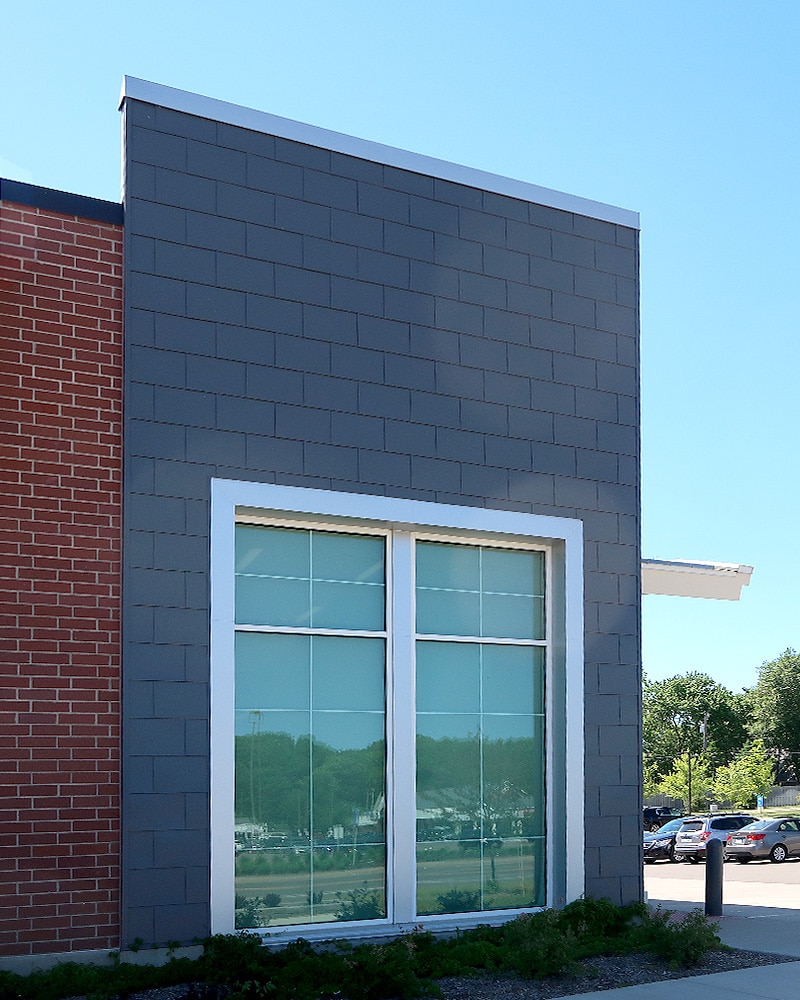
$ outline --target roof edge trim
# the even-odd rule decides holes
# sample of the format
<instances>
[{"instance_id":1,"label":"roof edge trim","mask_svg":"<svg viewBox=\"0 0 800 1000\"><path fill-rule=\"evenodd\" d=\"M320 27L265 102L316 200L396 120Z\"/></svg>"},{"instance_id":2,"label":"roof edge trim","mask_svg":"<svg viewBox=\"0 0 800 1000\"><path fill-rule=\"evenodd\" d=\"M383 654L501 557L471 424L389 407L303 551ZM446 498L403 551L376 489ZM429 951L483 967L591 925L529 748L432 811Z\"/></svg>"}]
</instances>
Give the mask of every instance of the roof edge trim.
<instances>
[{"instance_id":1,"label":"roof edge trim","mask_svg":"<svg viewBox=\"0 0 800 1000\"><path fill-rule=\"evenodd\" d=\"M108 201L5 178L0 178L0 200L28 207L81 218L95 222L117 225L123 225L124 220L123 207L120 203Z\"/></svg>"},{"instance_id":2,"label":"roof edge trim","mask_svg":"<svg viewBox=\"0 0 800 1000\"><path fill-rule=\"evenodd\" d=\"M489 190L507 196L638 230L640 226L639 213L500 175L340 133L231 103L125 75L123 79L119 105L121 109L127 98L295 141L472 187Z\"/></svg>"}]
</instances>

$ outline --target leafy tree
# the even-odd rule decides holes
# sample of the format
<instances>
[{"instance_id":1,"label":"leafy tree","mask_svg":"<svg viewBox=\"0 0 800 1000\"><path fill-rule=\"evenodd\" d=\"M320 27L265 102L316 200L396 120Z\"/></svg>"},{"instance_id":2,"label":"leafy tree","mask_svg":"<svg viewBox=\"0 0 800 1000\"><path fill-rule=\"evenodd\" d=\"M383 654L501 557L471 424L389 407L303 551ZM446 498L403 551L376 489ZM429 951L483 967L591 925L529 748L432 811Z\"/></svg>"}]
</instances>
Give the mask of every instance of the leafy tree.
<instances>
[{"instance_id":1,"label":"leafy tree","mask_svg":"<svg viewBox=\"0 0 800 1000\"><path fill-rule=\"evenodd\" d=\"M690 753L695 757L705 754L712 769L729 763L748 740L748 706L744 698L735 695L704 672L692 672L660 681L650 681L645 678L643 690L643 739L645 766L652 778L660 779L672 771L674 762ZM701 728L705 723L705 734Z\"/></svg>"},{"instance_id":2,"label":"leafy tree","mask_svg":"<svg viewBox=\"0 0 800 1000\"><path fill-rule=\"evenodd\" d=\"M672 770L661 778L657 786L658 791L670 797L683 800L686 810L695 810L707 807L710 801L713 787L713 769L707 757L700 755L696 756L688 752L674 760Z\"/></svg>"},{"instance_id":3,"label":"leafy tree","mask_svg":"<svg viewBox=\"0 0 800 1000\"><path fill-rule=\"evenodd\" d=\"M715 796L722 801L730 803L734 808L750 808L755 804L756 796L767 792L772 785L774 764L767 756L762 740L754 740L743 749L730 764L719 768L715 774L713 788Z\"/></svg>"},{"instance_id":4,"label":"leafy tree","mask_svg":"<svg viewBox=\"0 0 800 1000\"><path fill-rule=\"evenodd\" d=\"M769 753L781 764L783 777L796 780L800 772L800 654L788 647L782 654L772 661L764 662L759 669L759 679L750 696L753 718L753 733L762 740Z\"/></svg>"}]
</instances>

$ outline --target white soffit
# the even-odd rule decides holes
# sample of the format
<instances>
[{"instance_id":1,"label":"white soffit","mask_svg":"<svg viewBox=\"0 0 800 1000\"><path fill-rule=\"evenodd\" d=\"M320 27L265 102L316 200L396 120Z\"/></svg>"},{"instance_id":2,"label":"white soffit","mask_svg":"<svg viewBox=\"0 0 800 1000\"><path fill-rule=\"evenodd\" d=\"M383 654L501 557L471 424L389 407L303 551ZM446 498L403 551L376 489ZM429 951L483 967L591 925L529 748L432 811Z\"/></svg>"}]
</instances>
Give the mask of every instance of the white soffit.
<instances>
[{"instance_id":1,"label":"white soffit","mask_svg":"<svg viewBox=\"0 0 800 1000\"><path fill-rule=\"evenodd\" d=\"M652 594L738 601L743 587L749 585L753 567L742 565L714 562L651 560L644 559L642 563L642 595Z\"/></svg>"},{"instance_id":2,"label":"white soffit","mask_svg":"<svg viewBox=\"0 0 800 1000\"><path fill-rule=\"evenodd\" d=\"M264 112L125 75L123 80L120 98L120 108L128 98L321 148L465 185L635 229L641 228L637 212L469 167L347 135Z\"/></svg>"}]
</instances>

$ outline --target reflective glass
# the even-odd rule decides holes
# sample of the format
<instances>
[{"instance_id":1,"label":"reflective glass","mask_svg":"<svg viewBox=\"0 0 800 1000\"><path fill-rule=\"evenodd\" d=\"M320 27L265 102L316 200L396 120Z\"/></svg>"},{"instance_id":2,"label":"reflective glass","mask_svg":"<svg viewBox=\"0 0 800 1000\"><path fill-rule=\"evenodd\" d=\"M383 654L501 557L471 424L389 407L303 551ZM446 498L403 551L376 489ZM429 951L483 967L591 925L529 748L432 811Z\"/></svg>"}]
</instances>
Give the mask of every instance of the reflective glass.
<instances>
[{"instance_id":1,"label":"reflective glass","mask_svg":"<svg viewBox=\"0 0 800 1000\"><path fill-rule=\"evenodd\" d=\"M310 531L303 529L274 528L269 526L239 524L235 530L235 570L237 574L247 574L308 579L310 575Z\"/></svg>"},{"instance_id":2,"label":"reflective glass","mask_svg":"<svg viewBox=\"0 0 800 1000\"><path fill-rule=\"evenodd\" d=\"M497 548L483 547L481 551L482 557L482 586L485 592L503 593L532 596L543 592L536 590L536 564L542 561L542 554L530 551L513 551Z\"/></svg>"},{"instance_id":3,"label":"reflective glass","mask_svg":"<svg viewBox=\"0 0 800 1000\"><path fill-rule=\"evenodd\" d=\"M237 581L235 606L236 624L271 625L297 627L304 627L310 625L310 581L253 576L240 576Z\"/></svg>"},{"instance_id":4,"label":"reflective glass","mask_svg":"<svg viewBox=\"0 0 800 1000\"><path fill-rule=\"evenodd\" d=\"M544 615L544 554L537 552L420 541L416 545L416 627L419 634L455 635L540 640L545 638Z\"/></svg>"},{"instance_id":5,"label":"reflective glass","mask_svg":"<svg viewBox=\"0 0 800 1000\"><path fill-rule=\"evenodd\" d=\"M481 647L483 670L483 707L486 712L539 713L544 712L544 650L540 647L486 644Z\"/></svg>"},{"instance_id":6,"label":"reflective glass","mask_svg":"<svg viewBox=\"0 0 800 1000\"><path fill-rule=\"evenodd\" d=\"M536 638L534 607L533 598L528 596L487 594L482 597L481 635L489 637L527 639L531 640Z\"/></svg>"},{"instance_id":7,"label":"reflective glass","mask_svg":"<svg viewBox=\"0 0 800 1000\"><path fill-rule=\"evenodd\" d=\"M429 542L417 542L416 547L416 584L419 589L457 589L480 591L480 550L474 546Z\"/></svg>"},{"instance_id":8,"label":"reflective glass","mask_svg":"<svg viewBox=\"0 0 800 1000\"><path fill-rule=\"evenodd\" d=\"M238 525L236 529L236 622L240 624L356 630L383 631L385 622L384 537L352 535L252 525Z\"/></svg>"},{"instance_id":9,"label":"reflective glass","mask_svg":"<svg viewBox=\"0 0 800 1000\"><path fill-rule=\"evenodd\" d=\"M238 631L235 646L235 760L236 924L239 928L381 918L386 916L385 869L385 638L351 636ZM383 538L241 526L237 530L237 614L241 623L318 626L382 631L384 623Z\"/></svg>"},{"instance_id":10,"label":"reflective glass","mask_svg":"<svg viewBox=\"0 0 800 1000\"><path fill-rule=\"evenodd\" d=\"M315 628L382 631L384 626L385 595L383 585L319 581L314 580L312 587L312 607L310 624Z\"/></svg>"},{"instance_id":11,"label":"reflective glass","mask_svg":"<svg viewBox=\"0 0 800 1000\"><path fill-rule=\"evenodd\" d=\"M431 642L419 641L417 645L417 710L422 713L435 712L447 714L476 713L480 710L480 658L479 647L473 644L446 642Z\"/></svg>"},{"instance_id":12,"label":"reflective glass","mask_svg":"<svg viewBox=\"0 0 800 1000\"><path fill-rule=\"evenodd\" d=\"M315 709L383 712L384 708L385 642L381 639L356 638L333 636L313 636L313 700Z\"/></svg>"},{"instance_id":13,"label":"reflective glass","mask_svg":"<svg viewBox=\"0 0 800 1000\"><path fill-rule=\"evenodd\" d=\"M320 532L314 532L312 538L313 577L318 580L340 581L382 585L384 581L384 558L385 544L383 536L369 536Z\"/></svg>"},{"instance_id":14,"label":"reflective glass","mask_svg":"<svg viewBox=\"0 0 800 1000\"><path fill-rule=\"evenodd\" d=\"M476 592L424 590L417 588L417 632L421 634L466 635L481 634L477 631L480 623L480 594Z\"/></svg>"},{"instance_id":15,"label":"reflective glass","mask_svg":"<svg viewBox=\"0 0 800 1000\"><path fill-rule=\"evenodd\" d=\"M310 702L310 637L303 635L284 635L247 632L238 632L235 638L236 671L235 700L236 709L308 709Z\"/></svg>"}]
</instances>

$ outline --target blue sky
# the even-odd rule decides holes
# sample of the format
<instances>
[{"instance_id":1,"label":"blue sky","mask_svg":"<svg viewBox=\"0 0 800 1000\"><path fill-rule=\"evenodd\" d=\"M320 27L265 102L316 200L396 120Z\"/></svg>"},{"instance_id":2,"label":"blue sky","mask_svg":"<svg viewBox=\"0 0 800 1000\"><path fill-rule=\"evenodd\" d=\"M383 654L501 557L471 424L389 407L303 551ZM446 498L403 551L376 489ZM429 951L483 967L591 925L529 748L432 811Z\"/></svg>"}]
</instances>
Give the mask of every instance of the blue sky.
<instances>
[{"instance_id":1,"label":"blue sky","mask_svg":"<svg viewBox=\"0 0 800 1000\"><path fill-rule=\"evenodd\" d=\"M198 0L139 0L133 5L32 0L4 11L0 73L0 175L106 199L119 198L119 117L115 108L123 73L640 211L642 224L643 550L647 557L721 560L755 566L752 581L739 604L648 596L644 602L644 667L653 679L701 669L734 690L756 683L758 664L800 644L797 566L800 562L800 470L798 436L800 169L800 4L699 0L659 5L630 0L540 2L406 0L401 6L356 0L335 4L307 0L215 3Z\"/></svg>"}]
</instances>

